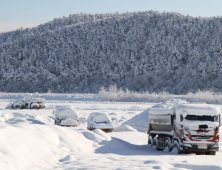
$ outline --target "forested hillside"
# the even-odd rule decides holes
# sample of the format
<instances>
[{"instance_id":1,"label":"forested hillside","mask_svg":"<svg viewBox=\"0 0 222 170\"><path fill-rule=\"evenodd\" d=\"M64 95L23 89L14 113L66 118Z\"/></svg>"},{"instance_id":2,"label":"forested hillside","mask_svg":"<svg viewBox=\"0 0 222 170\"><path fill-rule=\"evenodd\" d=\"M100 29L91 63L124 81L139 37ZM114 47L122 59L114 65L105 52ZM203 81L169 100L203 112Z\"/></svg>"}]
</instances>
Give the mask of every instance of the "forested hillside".
<instances>
[{"instance_id":1,"label":"forested hillside","mask_svg":"<svg viewBox=\"0 0 222 170\"><path fill-rule=\"evenodd\" d=\"M21 29L14 31L0 34L0 91L9 92L45 92L49 91L56 92L98 92L102 86L106 87L116 84L119 88L137 91L146 91L153 92L166 91L171 93L180 94L190 92L194 92L199 89L206 90L222 91L222 17L202 18L196 18L175 13L160 13L152 11L142 12L118 14L97 14L93 15L85 14L70 15L69 17L57 18L50 22L31 29Z\"/></svg>"}]
</instances>

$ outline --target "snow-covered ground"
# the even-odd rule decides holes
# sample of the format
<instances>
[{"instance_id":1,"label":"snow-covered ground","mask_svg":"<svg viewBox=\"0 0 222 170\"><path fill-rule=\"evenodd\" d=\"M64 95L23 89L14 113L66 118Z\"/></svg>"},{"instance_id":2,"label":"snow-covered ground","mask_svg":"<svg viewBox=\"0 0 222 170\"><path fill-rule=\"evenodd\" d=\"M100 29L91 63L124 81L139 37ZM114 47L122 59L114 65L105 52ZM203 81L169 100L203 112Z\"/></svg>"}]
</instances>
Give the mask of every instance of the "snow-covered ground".
<instances>
[{"instance_id":1,"label":"snow-covered ground","mask_svg":"<svg viewBox=\"0 0 222 170\"><path fill-rule=\"evenodd\" d=\"M47 109L35 110L18 110L4 109L14 98L17 99L17 95L6 97L0 99L0 157L0 169L4 170L15 169L29 170L42 169L64 169L68 170L75 169L150 169L177 169L207 170L211 169L216 170L222 169L222 151L217 152L216 156L187 154L178 155L174 152L158 151L152 148L147 145L147 135L145 131L147 127L147 114L144 110L151 107L157 103L134 102L128 103L106 102L99 101L97 97L93 97L89 95L76 95L74 99L65 94L55 96L48 94L47 103ZM80 123L78 127L63 127L54 125L53 107L57 105L70 105L75 107L78 113ZM88 131L86 120L89 114L96 111L109 114L113 123L116 128L114 132L106 133L100 130ZM222 141L219 146L222 148ZM222 108L222 104L217 106Z\"/></svg>"}]
</instances>

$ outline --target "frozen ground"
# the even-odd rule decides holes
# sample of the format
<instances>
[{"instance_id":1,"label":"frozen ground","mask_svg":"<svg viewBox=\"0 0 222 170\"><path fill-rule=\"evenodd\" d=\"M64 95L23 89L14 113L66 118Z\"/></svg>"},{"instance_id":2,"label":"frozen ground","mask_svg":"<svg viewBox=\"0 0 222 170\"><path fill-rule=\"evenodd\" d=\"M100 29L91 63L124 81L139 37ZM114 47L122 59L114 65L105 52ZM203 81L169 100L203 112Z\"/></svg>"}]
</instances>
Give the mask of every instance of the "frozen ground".
<instances>
[{"instance_id":1,"label":"frozen ground","mask_svg":"<svg viewBox=\"0 0 222 170\"><path fill-rule=\"evenodd\" d=\"M0 169L6 170L11 169L27 170L44 169L68 170L75 169L154 169L168 169L172 170L176 169L181 170L189 169L196 170L218 170L222 169L222 151L220 150L216 156L187 154L178 155L173 152L157 151L147 145L147 134L145 133L147 118L146 112L142 112L156 103L126 103L104 102L98 100L98 97L80 94L73 97L70 97L64 94L55 96L48 94L47 109L37 110L14 110L4 109L14 98L18 98L18 95L2 97L0 100L0 134L1 138L0 143ZM77 127L62 127L54 125L53 107L56 105L71 105L76 108L80 119L80 125ZM109 133L105 133L99 130L89 131L86 128L86 119L88 115L95 111L108 113L116 127L115 132ZM217 106L222 107L222 105Z\"/></svg>"}]
</instances>

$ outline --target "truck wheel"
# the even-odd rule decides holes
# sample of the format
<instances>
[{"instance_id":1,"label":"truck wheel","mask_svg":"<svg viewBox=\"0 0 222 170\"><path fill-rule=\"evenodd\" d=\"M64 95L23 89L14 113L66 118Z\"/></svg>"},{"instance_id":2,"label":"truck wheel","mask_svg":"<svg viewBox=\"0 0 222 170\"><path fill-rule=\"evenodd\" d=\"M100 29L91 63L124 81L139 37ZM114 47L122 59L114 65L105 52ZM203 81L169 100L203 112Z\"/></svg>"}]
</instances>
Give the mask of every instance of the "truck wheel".
<instances>
[{"instance_id":1,"label":"truck wheel","mask_svg":"<svg viewBox=\"0 0 222 170\"><path fill-rule=\"evenodd\" d=\"M206 153L202 152L197 152L196 155L204 155Z\"/></svg>"},{"instance_id":2,"label":"truck wheel","mask_svg":"<svg viewBox=\"0 0 222 170\"><path fill-rule=\"evenodd\" d=\"M208 155L216 155L216 151L209 151L205 154Z\"/></svg>"},{"instance_id":3,"label":"truck wheel","mask_svg":"<svg viewBox=\"0 0 222 170\"><path fill-rule=\"evenodd\" d=\"M171 143L170 139L167 138L165 141L165 148L167 148L167 151L170 152L172 151Z\"/></svg>"},{"instance_id":4,"label":"truck wheel","mask_svg":"<svg viewBox=\"0 0 222 170\"><path fill-rule=\"evenodd\" d=\"M180 146L177 140L175 140L174 143L174 147L177 151L177 154L182 154L182 151L180 150Z\"/></svg>"},{"instance_id":5,"label":"truck wheel","mask_svg":"<svg viewBox=\"0 0 222 170\"><path fill-rule=\"evenodd\" d=\"M36 106L34 106L30 109L40 109Z\"/></svg>"},{"instance_id":6,"label":"truck wheel","mask_svg":"<svg viewBox=\"0 0 222 170\"><path fill-rule=\"evenodd\" d=\"M21 109L21 106L19 105L15 105L15 107L13 108L17 109Z\"/></svg>"},{"instance_id":7,"label":"truck wheel","mask_svg":"<svg viewBox=\"0 0 222 170\"><path fill-rule=\"evenodd\" d=\"M148 144L150 144L150 147L153 147L154 143L154 140L152 136L149 136L148 139Z\"/></svg>"},{"instance_id":8,"label":"truck wheel","mask_svg":"<svg viewBox=\"0 0 222 170\"><path fill-rule=\"evenodd\" d=\"M155 149L158 150L158 140L155 136L154 138L155 144Z\"/></svg>"},{"instance_id":9,"label":"truck wheel","mask_svg":"<svg viewBox=\"0 0 222 170\"><path fill-rule=\"evenodd\" d=\"M153 144L155 147L156 143L156 137L154 137L153 140Z\"/></svg>"},{"instance_id":10,"label":"truck wheel","mask_svg":"<svg viewBox=\"0 0 222 170\"><path fill-rule=\"evenodd\" d=\"M156 150L161 151L164 149L162 148L160 148L158 142L158 138L154 137L155 145L156 143L155 148Z\"/></svg>"}]
</instances>

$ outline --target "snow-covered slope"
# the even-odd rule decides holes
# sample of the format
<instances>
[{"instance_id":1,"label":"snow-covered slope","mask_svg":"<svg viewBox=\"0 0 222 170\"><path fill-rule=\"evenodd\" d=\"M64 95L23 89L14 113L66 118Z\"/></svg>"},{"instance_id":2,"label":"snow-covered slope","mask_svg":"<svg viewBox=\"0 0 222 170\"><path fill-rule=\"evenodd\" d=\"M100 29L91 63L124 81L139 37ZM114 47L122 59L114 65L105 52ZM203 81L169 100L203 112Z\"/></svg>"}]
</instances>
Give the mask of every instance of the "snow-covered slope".
<instances>
[{"instance_id":1,"label":"snow-covered slope","mask_svg":"<svg viewBox=\"0 0 222 170\"><path fill-rule=\"evenodd\" d=\"M147 110L146 110L132 118L124 123L125 124L130 126L136 129L137 131L142 132L146 132L148 128L149 111L149 110L148 108Z\"/></svg>"},{"instance_id":2,"label":"snow-covered slope","mask_svg":"<svg viewBox=\"0 0 222 170\"><path fill-rule=\"evenodd\" d=\"M0 91L7 92L45 92L50 91L62 93L79 92L98 92L102 86L107 87L114 84L123 89L129 89L135 91L141 91L158 92L167 91L172 93L181 94L203 90L221 91L222 86L221 75L221 54L222 52L220 35L222 35L221 22L222 17L201 18L197 18L189 16L184 16L177 13L160 13L156 11L145 11L139 12L95 14L81 14L69 15L69 17L55 18L54 20L31 29L19 29L15 31L0 34L0 52L1 58L0 62L1 68Z\"/></svg>"}]
</instances>

